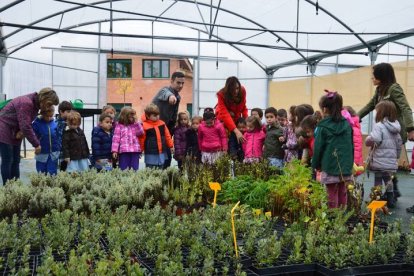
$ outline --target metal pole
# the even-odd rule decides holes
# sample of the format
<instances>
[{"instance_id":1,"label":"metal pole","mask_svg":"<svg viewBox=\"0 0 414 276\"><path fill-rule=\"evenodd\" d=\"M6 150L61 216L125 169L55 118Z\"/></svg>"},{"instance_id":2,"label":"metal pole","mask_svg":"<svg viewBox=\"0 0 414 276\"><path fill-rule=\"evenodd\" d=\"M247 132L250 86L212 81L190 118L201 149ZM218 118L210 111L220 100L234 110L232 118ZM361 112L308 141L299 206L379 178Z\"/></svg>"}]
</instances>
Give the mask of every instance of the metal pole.
<instances>
[{"instance_id":1,"label":"metal pole","mask_svg":"<svg viewBox=\"0 0 414 276\"><path fill-rule=\"evenodd\" d=\"M54 50L52 50L51 62L52 66L51 71L51 86L53 90L54 82Z\"/></svg>"},{"instance_id":2,"label":"metal pole","mask_svg":"<svg viewBox=\"0 0 414 276\"><path fill-rule=\"evenodd\" d=\"M98 42L97 59L97 108L99 108L100 100L100 62L101 44L101 36L98 36ZM99 32L100 33L101 31L101 24L100 22L98 26Z\"/></svg>"},{"instance_id":3,"label":"metal pole","mask_svg":"<svg viewBox=\"0 0 414 276\"><path fill-rule=\"evenodd\" d=\"M200 42L201 34L199 30L198 33L198 49L196 61L197 62L196 67L196 80L194 80L194 75L193 78L193 83L196 83L196 88L195 90L193 85L193 88L193 98L193 116L199 114L199 107L200 101L199 103L200 93L200 58L201 46Z\"/></svg>"},{"instance_id":4,"label":"metal pole","mask_svg":"<svg viewBox=\"0 0 414 276\"><path fill-rule=\"evenodd\" d=\"M299 30L299 0L297 0L297 25L296 32L297 30L296 37L296 48L298 48L298 38L299 32L298 34Z\"/></svg>"}]
</instances>

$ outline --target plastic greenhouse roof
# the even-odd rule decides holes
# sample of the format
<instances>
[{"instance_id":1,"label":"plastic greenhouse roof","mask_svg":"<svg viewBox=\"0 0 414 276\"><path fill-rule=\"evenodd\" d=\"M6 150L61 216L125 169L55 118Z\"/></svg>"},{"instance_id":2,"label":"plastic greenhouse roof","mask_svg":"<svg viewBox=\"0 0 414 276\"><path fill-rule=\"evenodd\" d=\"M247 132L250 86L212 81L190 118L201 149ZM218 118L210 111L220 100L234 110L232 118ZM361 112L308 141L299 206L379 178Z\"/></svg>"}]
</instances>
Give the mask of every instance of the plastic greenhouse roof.
<instances>
[{"instance_id":1,"label":"plastic greenhouse roof","mask_svg":"<svg viewBox=\"0 0 414 276\"><path fill-rule=\"evenodd\" d=\"M339 57L339 62L342 66L353 65L367 65L371 63L370 55L386 55L394 60L404 60L411 57L414 47L414 2L410 0L391 1L381 0L358 1L354 0L296 0L192 0L103 0L99 1L83 0L2 0L0 6L0 17L2 29L2 36L0 40L0 52L12 56L17 56L26 49L72 46L95 49L99 47L112 52L157 53L191 57L204 56L222 56L241 59L250 59L267 73L272 73L281 68L300 64L311 67L314 63L331 61L330 57Z\"/></svg>"}]
</instances>

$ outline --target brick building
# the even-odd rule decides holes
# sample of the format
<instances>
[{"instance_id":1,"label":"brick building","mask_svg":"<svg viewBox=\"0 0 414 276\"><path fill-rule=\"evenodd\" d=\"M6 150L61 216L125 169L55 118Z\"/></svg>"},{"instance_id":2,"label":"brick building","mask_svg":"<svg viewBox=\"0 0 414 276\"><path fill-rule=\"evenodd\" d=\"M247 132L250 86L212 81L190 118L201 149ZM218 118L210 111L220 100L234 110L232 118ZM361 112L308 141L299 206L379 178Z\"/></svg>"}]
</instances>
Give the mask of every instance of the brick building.
<instances>
[{"instance_id":1,"label":"brick building","mask_svg":"<svg viewBox=\"0 0 414 276\"><path fill-rule=\"evenodd\" d=\"M189 110L190 114L192 109L193 77L193 73L192 66L187 59L183 59L148 56L114 55L107 55L107 103L115 106L118 110L125 105L131 105L136 110L138 115L142 114L145 107L150 103L157 92L163 87L170 85L170 79L173 72L180 71L184 73L186 78L184 87L180 93L182 98L180 104L179 111Z\"/></svg>"}]
</instances>

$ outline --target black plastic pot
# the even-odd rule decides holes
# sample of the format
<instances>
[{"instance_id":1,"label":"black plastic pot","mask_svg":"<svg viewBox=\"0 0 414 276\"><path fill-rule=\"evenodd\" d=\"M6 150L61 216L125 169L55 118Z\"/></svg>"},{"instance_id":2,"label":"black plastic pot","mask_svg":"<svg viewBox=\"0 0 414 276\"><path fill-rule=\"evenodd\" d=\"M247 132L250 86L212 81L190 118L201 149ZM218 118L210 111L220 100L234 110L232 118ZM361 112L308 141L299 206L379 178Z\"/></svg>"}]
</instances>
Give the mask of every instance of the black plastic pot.
<instances>
[{"instance_id":1,"label":"black plastic pot","mask_svg":"<svg viewBox=\"0 0 414 276\"><path fill-rule=\"evenodd\" d=\"M269 267L263 267L259 268L254 266L250 268L252 271L259 275L317 275L316 272L316 265L314 264L293 264L291 265L285 265Z\"/></svg>"}]
</instances>

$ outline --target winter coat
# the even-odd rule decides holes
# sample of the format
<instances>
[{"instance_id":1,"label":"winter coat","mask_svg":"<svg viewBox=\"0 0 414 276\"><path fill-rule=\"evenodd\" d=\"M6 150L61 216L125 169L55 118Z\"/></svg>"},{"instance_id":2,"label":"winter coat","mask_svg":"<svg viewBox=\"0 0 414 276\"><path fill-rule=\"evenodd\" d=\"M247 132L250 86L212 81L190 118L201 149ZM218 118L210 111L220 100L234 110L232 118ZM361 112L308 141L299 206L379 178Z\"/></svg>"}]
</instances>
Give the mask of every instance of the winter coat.
<instances>
[{"instance_id":1,"label":"winter coat","mask_svg":"<svg viewBox=\"0 0 414 276\"><path fill-rule=\"evenodd\" d=\"M295 133L293 124L290 121L285 128L284 136L286 141L285 161L288 162L292 161L294 158L298 159L298 143L296 133Z\"/></svg>"},{"instance_id":2,"label":"winter coat","mask_svg":"<svg viewBox=\"0 0 414 276\"><path fill-rule=\"evenodd\" d=\"M251 132L248 131L244 133L244 137L246 141L243 144L243 148L245 156L245 159L250 158L261 158L263 154L263 148L264 142L266 135L261 128L259 130L255 130Z\"/></svg>"},{"instance_id":3,"label":"winter coat","mask_svg":"<svg viewBox=\"0 0 414 276\"><path fill-rule=\"evenodd\" d=\"M241 99L240 103L226 102L224 95L224 91L220 90L217 94L218 102L216 106L216 116L218 120L222 121L226 129L231 132L237 127L235 123L239 117L247 118L248 112L246 105L246 92L245 88L241 85L240 91L241 95Z\"/></svg>"},{"instance_id":4,"label":"winter coat","mask_svg":"<svg viewBox=\"0 0 414 276\"><path fill-rule=\"evenodd\" d=\"M43 120L41 116L39 116L33 121L32 125L33 129L36 134L36 135L40 142L41 150L41 154L49 154L53 152L57 152L59 151L59 147L57 137L57 125L55 121L54 120L47 122Z\"/></svg>"},{"instance_id":5,"label":"winter coat","mask_svg":"<svg viewBox=\"0 0 414 276\"><path fill-rule=\"evenodd\" d=\"M167 126L170 134L173 134L177 119L178 110L181 99L180 94L170 87L164 87L156 94L152 101L156 105L157 105L160 111L160 118ZM176 97L177 101L174 105L169 105L169 97L173 95Z\"/></svg>"},{"instance_id":6,"label":"winter coat","mask_svg":"<svg viewBox=\"0 0 414 276\"><path fill-rule=\"evenodd\" d=\"M40 106L37 92L17 97L10 101L0 112L0 142L9 145L20 145L23 139L16 139L16 134L20 131L22 131L23 135L30 143L34 148L39 147L40 143L33 130L32 123L38 114Z\"/></svg>"},{"instance_id":7,"label":"winter coat","mask_svg":"<svg viewBox=\"0 0 414 276\"><path fill-rule=\"evenodd\" d=\"M181 158L185 156L186 150L186 146L187 142L186 137L186 133L189 128L188 126L177 126L174 131L174 158L177 160L181 160Z\"/></svg>"},{"instance_id":8,"label":"winter coat","mask_svg":"<svg viewBox=\"0 0 414 276\"><path fill-rule=\"evenodd\" d=\"M67 128L64 132L62 142L63 158L70 158L70 160L78 160L85 159L89 158L89 154L90 154L86 138L84 134L83 130L78 127L77 129L71 129Z\"/></svg>"},{"instance_id":9,"label":"winter coat","mask_svg":"<svg viewBox=\"0 0 414 276\"><path fill-rule=\"evenodd\" d=\"M186 132L186 154L187 156L191 156L199 160L201 160L201 153L199 149L198 138L198 131L195 130L191 128L189 128Z\"/></svg>"},{"instance_id":10,"label":"winter coat","mask_svg":"<svg viewBox=\"0 0 414 276\"><path fill-rule=\"evenodd\" d=\"M320 170L332 176L348 176L352 174L353 162L353 153L352 128L343 116L339 122L332 121L332 117L328 116L319 122L314 144L314 151L312 159L312 168L315 169Z\"/></svg>"},{"instance_id":11,"label":"winter coat","mask_svg":"<svg viewBox=\"0 0 414 276\"><path fill-rule=\"evenodd\" d=\"M363 157L363 148L362 150L363 140L361 131L360 120L358 116L354 116L353 118L352 116L353 123L352 127L353 131L354 154L354 163L358 165L359 166L363 165L364 162Z\"/></svg>"},{"instance_id":12,"label":"winter coat","mask_svg":"<svg viewBox=\"0 0 414 276\"><path fill-rule=\"evenodd\" d=\"M358 115L361 119L372 111L378 103L384 100L389 100L393 102L396 106L397 110L397 119L401 127L400 135L404 143L407 141L407 132L414 130L414 127L412 111L409 105L405 95L400 85L394 82L387 90L384 95L380 95L379 88L377 86L374 96L364 108L358 112Z\"/></svg>"},{"instance_id":13,"label":"winter coat","mask_svg":"<svg viewBox=\"0 0 414 276\"><path fill-rule=\"evenodd\" d=\"M142 150L147 154L154 154L156 155L167 152L167 148L173 148L173 141L169 131L165 124L162 120L152 121L147 119L143 121L144 136L143 134L139 139Z\"/></svg>"},{"instance_id":14,"label":"winter coat","mask_svg":"<svg viewBox=\"0 0 414 276\"><path fill-rule=\"evenodd\" d=\"M125 124L118 123L115 127L113 136L112 141L112 152L121 153L128 153L126 152L134 153L132 152L138 153L143 151L137 138L144 135L144 131L140 123L136 123L128 125L123 125Z\"/></svg>"},{"instance_id":15,"label":"winter coat","mask_svg":"<svg viewBox=\"0 0 414 276\"><path fill-rule=\"evenodd\" d=\"M273 126L269 125L267 126L266 130L266 134L264 142L264 146L263 157L268 158L274 158L283 159L284 157L284 149L282 149L282 145L285 143L279 141L279 138L284 136L283 130L281 126L278 124Z\"/></svg>"},{"instance_id":16,"label":"winter coat","mask_svg":"<svg viewBox=\"0 0 414 276\"><path fill-rule=\"evenodd\" d=\"M392 122L388 121L386 118L381 122L375 124L371 133L366 139L365 145L372 147L371 159L369 161L369 169L376 171L388 171L395 172L398 168L398 160L401 152L402 140L400 133L401 128L398 121Z\"/></svg>"},{"instance_id":17,"label":"winter coat","mask_svg":"<svg viewBox=\"0 0 414 276\"><path fill-rule=\"evenodd\" d=\"M242 143L239 143L239 142L235 133L233 132L232 132L229 137L228 148L229 155L234 159L235 159L241 162L244 160L244 153L242 145Z\"/></svg>"},{"instance_id":18,"label":"winter coat","mask_svg":"<svg viewBox=\"0 0 414 276\"><path fill-rule=\"evenodd\" d=\"M210 152L227 151L228 148L226 132L222 123L215 119L213 126L206 126L204 120L200 125L198 129L198 135L199 147L201 152Z\"/></svg>"},{"instance_id":19,"label":"winter coat","mask_svg":"<svg viewBox=\"0 0 414 276\"><path fill-rule=\"evenodd\" d=\"M112 140L113 134L112 132L108 133L103 129L99 126L93 128L92 135L92 154L95 161L101 159L111 159L112 157Z\"/></svg>"},{"instance_id":20,"label":"winter coat","mask_svg":"<svg viewBox=\"0 0 414 276\"><path fill-rule=\"evenodd\" d=\"M56 138L58 146L58 150L61 151L62 147L62 142L63 134L65 130L67 125L66 120L63 119L59 116L56 121Z\"/></svg>"}]
</instances>

